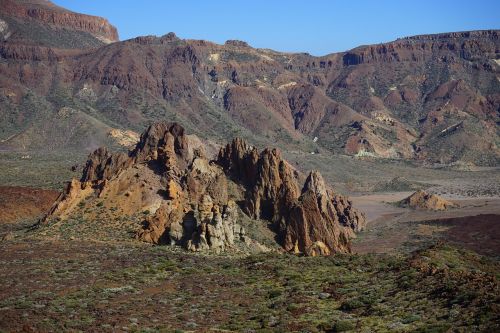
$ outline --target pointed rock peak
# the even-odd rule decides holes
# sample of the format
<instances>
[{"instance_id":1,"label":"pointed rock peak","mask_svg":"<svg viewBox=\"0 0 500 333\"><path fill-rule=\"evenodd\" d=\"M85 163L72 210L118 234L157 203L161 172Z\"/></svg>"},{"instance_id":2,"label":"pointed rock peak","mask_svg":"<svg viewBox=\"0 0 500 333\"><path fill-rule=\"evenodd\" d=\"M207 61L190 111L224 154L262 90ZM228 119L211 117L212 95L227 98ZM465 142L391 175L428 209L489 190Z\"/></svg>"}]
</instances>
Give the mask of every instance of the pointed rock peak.
<instances>
[{"instance_id":1,"label":"pointed rock peak","mask_svg":"<svg viewBox=\"0 0 500 333\"><path fill-rule=\"evenodd\" d=\"M81 182L86 182L100 180L110 179L129 163L128 155L123 153L113 154L105 147L101 147L89 155L88 159L81 178Z\"/></svg>"},{"instance_id":2,"label":"pointed rock peak","mask_svg":"<svg viewBox=\"0 0 500 333\"><path fill-rule=\"evenodd\" d=\"M232 177L239 180L245 185L249 185L254 182L257 172L257 164L259 157L257 149L247 144L243 139L237 137L232 140L232 142L220 149L217 159L217 163Z\"/></svg>"},{"instance_id":3,"label":"pointed rock peak","mask_svg":"<svg viewBox=\"0 0 500 333\"><path fill-rule=\"evenodd\" d=\"M229 145L228 143L228 147L230 145L234 150L242 152L246 152L251 150L251 146L247 144L247 142L243 139L239 137L235 137Z\"/></svg>"},{"instance_id":4,"label":"pointed rock peak","mask_svg":"<svg viewBox=\"0 0 500 333\"><path fill-rule=\"evenodd\" d=\"M184 128L177 123L158 122L153 124L142 134L139 142L133 152L132 155L136 157L138 161L152 159L157 159L158 155L158 150L174 150L175 153L184 157L187 157L188 143Z\"/></svg>"},{"instance_id":5,"label":"pointed rock peak","mask_svg":"<svg viewBox=\"0 0 500 333\"><path fill-rule=\"evenodd\" d=\"M281 159L281 152L279 149L275 148L269 149L271 148L267 148L263 150L262 155L265 156L272 156L272 157L277 159Z\"/></svg>"},{"instance_id":6,"label":"pointed rock peak","mask_svg":"<svg viewBox=\"0 0 500 333\"><path fill-rule=\"evenodd\" d=\"M303 188L302 193L303 193L309 190L313 192L317 195L323 195L327 193L327 189L326 184L320 172L319 172L315 170L311 171L306 180Z\"/></svg>"},{"instance_id":7,"label":"pointed rock peak","mask_svg":"<svg viewBox=\"0 0 500 333\"><path fill-rule=\"evenodd\" d=\"M178 137L184 135L184 128L177 123L170 123L162 121L163 122L157 122L152 124L148 128L141 136L141 140L139 144L143 143L147 141L158 141L164 138L167 133L171 133L174 137Z\"/></svg>"}]
</instances>

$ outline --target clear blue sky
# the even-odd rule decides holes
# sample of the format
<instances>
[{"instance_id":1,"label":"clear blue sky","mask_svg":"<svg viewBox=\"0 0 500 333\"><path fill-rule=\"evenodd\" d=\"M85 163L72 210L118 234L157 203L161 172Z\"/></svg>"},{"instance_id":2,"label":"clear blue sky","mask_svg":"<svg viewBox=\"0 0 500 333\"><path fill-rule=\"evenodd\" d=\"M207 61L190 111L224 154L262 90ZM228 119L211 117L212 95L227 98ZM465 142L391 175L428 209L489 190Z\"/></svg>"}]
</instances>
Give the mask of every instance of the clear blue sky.
<instances>
[{"instance_id":1,"label":"clear blue sky","mask_svg":"<svg viewBox=\"0 0 500 333\"><path fill-rule=\"evenodd\" d=\"M162 35L173 30L180 38L193 39L203 39L221 43L228 39L237 39L246 41L252 46L262 48L271 48L279 51L308 52L315 55L323 55L328 53L347 50L360 45L386 42L401 37L418 34L485 29L500 29L500 0L414 0L357 0L353 1L343 0L307 0L303 1L257 0L223 0L219 1L191 0L168 1L154 0L53 0L56 4L77 12L105 17L118 28L121 40L143 35Z\"/></svg>"}]
</instances>

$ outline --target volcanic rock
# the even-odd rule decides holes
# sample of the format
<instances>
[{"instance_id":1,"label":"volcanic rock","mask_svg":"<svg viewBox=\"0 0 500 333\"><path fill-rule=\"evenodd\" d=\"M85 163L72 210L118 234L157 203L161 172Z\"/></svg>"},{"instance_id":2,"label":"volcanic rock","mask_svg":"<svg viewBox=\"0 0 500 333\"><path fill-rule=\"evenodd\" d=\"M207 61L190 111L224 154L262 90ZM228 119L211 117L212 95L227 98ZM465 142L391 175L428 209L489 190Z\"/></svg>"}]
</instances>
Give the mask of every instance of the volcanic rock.
<instances>
[{"instance_id":1,"label":"volcanic rock","mask_svg":"<svg viewBox=\"0 0 500 333\"><path fill-rule=\"evenodd\" d=\"M291 206L289 218L285 224L280 226L282 235L284 248L288 251L301 252L311 256L320 255L326 255L336 252L351 252L349 239L354 236L354 231L360 231L365 225L365 216L352 208L352 203L344 197L336 195L327 188L321 175L314 170L308 177L301 194L297 201Z\"/></svg>"},{"instance_id":2,"label":"volcanic rock","mask_svg":"<svg viewBox=\"0 0 500 333\"><path fill-rule=\"evenodd\" d=\"M135 148L128 153L111 153L105 148L99 148L89 156L80 181L73 179L41 223L46 224L55 216L63 218L71 214L82 200L93 194L99 198L108 198L105 203L120 208L123 213L128 215L145 211L148 215L143 222L143 226L137 233L136 238L150 243L179 245L193 251L204 250L223 251L233 246L235 242L244 240L244 230L237 222L239 209L233 200L228 199L226 177L221 167L208 161L201 150L189 146L189 140L182 127L175 123L158 122L152 125L143 133Z\"/></svg>"},{"instance_id":3,"label":"volcanic rock","mask_svg":"<svg viewBox=\"0 0 500 333\"><path fill-rule=\"evenodd\" d=\"M265 149L260 153L238 137L225 147L221 148L215 161L208 161L201 147L193 148L183 128L175 123L160 122L152 125L143 133L135 148L128 153L111 153L105 148L99 148L89 156L80 181L73 179L42 222L47 225L54 216L63 219L78 209L83 200L102 199L98 207L105 207L129 216L143 212L147 216L143 219L142 227L136 234L137 239L155 244L167 244L181 246L191 251L207 251L220 252L236 247L238 243L253 244L238 221L241 213L234 196L229 195L229 183L233 182L240 185L241 210L252 219L270 221L280 243L286 251L311 255L328 255L339 252L350 252L350 240L364 225L364 216L352 207L352 202L329 189L320 174L314 171L309 174L301 192L299 185L300 174L282 159L280 151L276 149Z\"/></svg>"},{"instance_id":4,"label":"volcanic rock","mask_svg":"<svg viewBox=\"0 0 500 333\"><path fill-rule=\"evenodd\" d=\"M58 29L74 30L88 33L94 36L102 42L108 43L119 41L117 29L113 26L104 18L76 13L70 11L55 5L49 1L34 0L26 1L0 0L0 7L2 14L10 16L20 20L32 21L36 21Z\"/></svg>"},{"instance_id":5,"label":"volcanic rock","mask_svg":"<svg viewBox=\"0 0 500 333\"><path fill-rule=\"evenodd\" d=\"M239 179L241 184L246 186L246 192L244 209L247 214L255 219L264 219L273 222L274 227L278 234L278 238L285 250L308 255L327 255L338 252L350 252L350 238L354 237L354 232L362 229L365 224L364 216L352 207L352 202L342 196L334 194L326 185L320 174L316 171L311 172L304 185L302 191L299 190L299 173L281 158L280 150L274 149L266 149L257 156L256 149L244 144L240 139L235 139L232 143L223 148L219 154L218 161L234 179ZM251 179L246 175L255 175Z\"/></svg>"},{"instance_id":6,"label":"volcanic rock","mask_svg":"<svg viewBox=\"0 0 500 333\"><path fill-rule=\"evenodd\" d=\"M498 69L499 30L491 30L418 36L381 44L364 46L345 52L316 57L303 53L281 53L265 49L256 49L243 42L231 41L221 45L201 40L183 40L170 33L162 37L144 36L104 46L103 41L117 40L116 34L105 20L71 12L41 0L20 1L0 0L0 57L0 75L2 83L0 103L2 109L7 111L0 121L4 133L0 145L1 149L47 149L82 148L94 149L100 145L108 145L109 122L124 130L139 130L141 125L158 119L160 108L182 120L184 127L200 131L200 136L227 140L237 131L250 132L265 145L276 142L291 149L301 149L297 142L317 137L317 147L336 153L392 159L410 159L447 164L459 161L480 165L496 166L500 160L497 129L500 92L498 85ZM83 108L92 107L95 113L80 112L81 121L92 125L73 128L79 124L61 117L53 119L54 107L60 108L70 98L78 98ZM31 105L37 105L38 118L32 119ZM156 106L148 112L143 105ZM96 142L90 148L87 142ZM63 97L61 91L70 94Z\"/></svg>"},{"instance_id":7,"label":"volcanic rock","mask_svg":"<svg viewBox=\"0 0 500 333\"><path fill-rule=\"evenodd\" d=\"M455 204L440 197L434 194L429 194L422 190L419 190L408 197L399 202L400 206L409 207L413 209L436 210L446 210L449 208L455 207Z\"/></svg>"}]
</instances>

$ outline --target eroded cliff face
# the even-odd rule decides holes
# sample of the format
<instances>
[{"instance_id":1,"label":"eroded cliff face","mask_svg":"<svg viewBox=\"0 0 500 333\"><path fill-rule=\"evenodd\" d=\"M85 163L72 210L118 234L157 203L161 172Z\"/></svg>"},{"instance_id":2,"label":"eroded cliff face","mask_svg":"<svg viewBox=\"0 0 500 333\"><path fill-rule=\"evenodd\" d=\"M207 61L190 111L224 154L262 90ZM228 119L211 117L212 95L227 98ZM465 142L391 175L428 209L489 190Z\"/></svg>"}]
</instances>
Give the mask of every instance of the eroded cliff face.
<instances>
[{"instance_id":1,"label":"eroded cliff face","mask_svg":"<svg viewBox=\"0 0 500 333\"><path fill-rule=\"evenodd\" d=\"M56 6L51 1L36 0L26 1L0 0L0 7L3 15L13 17L20 20L27 21L33 20L57 29L69 29L88 33L92 35L102 42L107 43L115 42L119 40L117 29L113 26L104 18L72 12L63 8ZM15 34L16 30L11 32Z\"/></svg>"},{"instance_id":2,"label":"eroded cliff face","mask_svg":"<svg viewBox=\"0 0 500 333\"><path fill-rule=\"evenodd\" d=\"M301 191L299 184L301 175L282 159L278 149L266 149L261 152L238 138L220 150L216 160L209 160L202 149L192 147L190 140L181 125L161 122L152 125L144 132L135 148L128 153L110 153L106 148L100 148L90 155L80 181L73 180L40 224L47 225L56 217L63 219L76 212L89 202L100 201L97 207L103 207L119 216L135 216L145 211L142 226L136 233L136 239L151 243L177 245L192 251L210 251L219 252L237 248L239 244L260 249L265 248L248 236L239 222L243 214L254 220L265 220L270 222L280 244L287 251L309 255L327 255L340 252L350 252L350 240L364 225L364 216L353 208L351 202L344 197L334 194L327 186L318 172L311 172ZM235 203L238 198L240 203L240 207Z\"/></svg>"},{"instance_id":3,"label":"eroded cliff face","mask_svg":"<svg viewBox=\"0 0 500 333\"><path fill-rule=\"evenodd\" d=\"M454 32L428 35L421 35L410 37L402 38L390 43L366 46L359 47L348 52L343 55L343 64L347 66L363 64L375 62L423 62L428 60L436 54L442 54L441 61L450 62L457 62L460 58L468 60L472 60L479 55L486 56L495 57L496 49L496 42L499 37L499 32L494 30L484 30L481 31Z\"/></svg>"}]
</instances>

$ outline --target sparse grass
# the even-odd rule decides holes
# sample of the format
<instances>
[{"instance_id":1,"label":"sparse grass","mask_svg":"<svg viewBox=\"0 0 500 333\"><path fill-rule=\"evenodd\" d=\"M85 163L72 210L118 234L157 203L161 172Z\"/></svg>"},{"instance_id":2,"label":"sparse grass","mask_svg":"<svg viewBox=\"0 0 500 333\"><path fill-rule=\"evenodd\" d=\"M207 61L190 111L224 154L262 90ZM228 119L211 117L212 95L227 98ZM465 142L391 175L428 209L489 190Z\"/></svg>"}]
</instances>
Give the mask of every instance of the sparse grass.
<instances>
[{"instance_id":1,"label":"sparse grass","mask_svg":"<svg viewBox=\"0 0 500 333\"><path fill-rule=\"evenodd\" d=\"M498 331L499 315L495 305L499 302L498 267L495 262L467 251L463 251L447 245L438 245L407 256L381 255L340 255L323 258L306 258L289 255L261 254L244 257L225 255L207 256L134 243L93 243L74 241L47 242L34 240L30 243L6 244L1 256L0 276L5 283L0 287L0 293L6 296L0 302L0 316L9 319L0 323L0 329L9 331L27 324L38 330L91 330L128 328L138 332L183 330L187 331L222 330L266 332L306 332L389 331L414 332L441 331L450 327L462 331Z\"/></svg>"},{"instance_id":2,"label":"sparse grass","mask_svg":"<svg viewBox=\"0 0 500 333\"><path fill-rule=\"evenodd\" d=\"M0 171L1 169L0 185L4 186L11 185L62 190L65 183L73 177L79 178L81 176L79 172L75 173L71 171L71 166L84 163L87 157L85 153L73 153L69 151L63 151L58 153L44 152L0 152ZM21 158L29 154L30 158Z\"/></svg>"}]
</instances>

